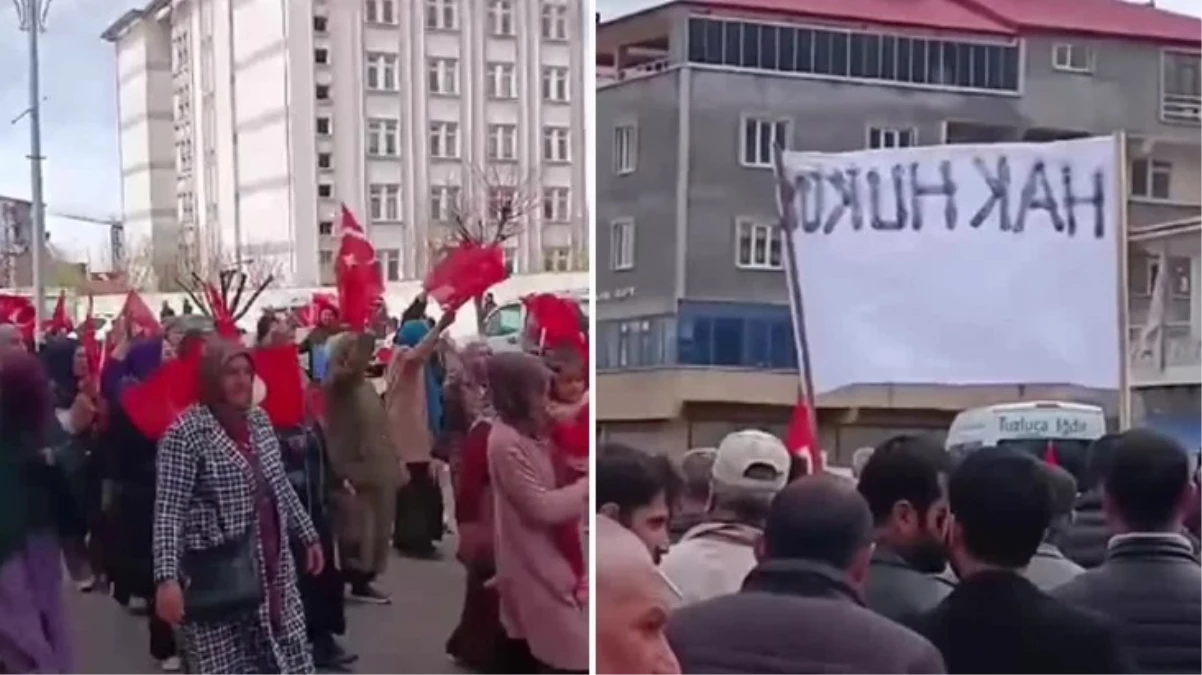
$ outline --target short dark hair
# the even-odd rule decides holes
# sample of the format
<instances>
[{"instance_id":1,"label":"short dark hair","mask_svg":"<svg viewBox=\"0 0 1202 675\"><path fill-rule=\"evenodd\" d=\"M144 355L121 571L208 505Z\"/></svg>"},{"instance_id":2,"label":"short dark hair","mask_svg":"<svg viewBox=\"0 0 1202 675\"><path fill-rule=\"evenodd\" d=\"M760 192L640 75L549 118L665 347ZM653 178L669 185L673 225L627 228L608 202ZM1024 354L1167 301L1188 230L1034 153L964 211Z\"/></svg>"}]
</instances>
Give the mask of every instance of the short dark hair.
<instances>
[{"instance_id":1,"label":"short dark hair","mask_svg":"<svg viewBox=\"0 0 1202 675\"><path fill-rule=\"evenodd\" d=\"M712 492L712 470L717 450L710 448L696 448L686 453L680 462L681 491L685 497L698 501L708 500Z\"/></svg>"},{"instance_id":2,"label":"short dark hair","mask_svg":"<svg viewBox=\"0 0 1202 675\"><path fill-rule=\"evenodd\" d=\"M599 448L594 468L595 478L596 502L598 507L608 504L617 505L620 519L628 517L637 509L650 505L660 494L667 498L669 493L668 478L664 469L664 459L622 444L606 443Z\"/></svg>"},{"instance_id":3,"label":"short dark hair","mask_svg":"<svg viewBox=\"0 0 1202 675\"><path fill-rule=\"evenodd\" d=\"M900 501L907 501L924 514L944 494L938 477L950 473L950 460L945 450L934 440L926 437L909 435L899 435L891 438L875 448L859 477L858 490L868 503L875 524L879 526L887 522L895 504Z\"/></svg>"},{"instance_id":4,"label":"short dark hair","mask_svg":"<svg viewBox=\"0 0 1202 675\"><path fill-rule=\"evenodd\" d=\"M1052 497L1039 461L1026 453L998 448L982 448L964 459L949 479L949 506L956 523L961 527L964 545L968 552L982 562L1010 568L1024 567L1028 564L1043 540L1052 518Z\"/></svg>"},{"instance_id":5,"label":"short dark hair","mask_svg":"<svg viewBox=\"0 0 1202 675\"><path fill-rule=\"evenodd\" d=\"M1077 494L1077 483L1072 474L1066 468L1042 462L1041 466L1044 480L1048 487L1051 500L1053 518L1069 516L1073 511Z\"/></svg>"},{"instance_id":6,"label":"short dark hair","mask_svg":"<svg viewBox=\"0 0 1202 675\"><path fill-rule=\"evenodd\" d=\"M1117 437L1104 480L1104 490L1127 527L1139 531L1161 531L1173 527L1175 518L1179 517L1183 494L1190 488L1190 462L1184 447L1174 439L1149 429L1128 430Z\"/></svg>"},{"instance_id":7,"label":"short dark hair","mask_svg":"<svg viewBox=\"0 0 1202 675\"><path fill-rule=\"evenodd\" d=\"M769 558L818 561L845 570L856 554L871 543L873 520L867 503L850 480L834 475L821 473L801 478L785 487L773 500L766 519L763 538L765 555Z\"/></svg>"},{"instance_id":8,"label":"short dark hair","mask_svg":"<svg viewBox=\"0 0 1202 675\"><path fill-rule=\"evenodd\" d=\"M1108 433L1094 440L1087 449L1085 473L1083 484L1079 486L1081 491L1087 491L1100 486L1109 469L1110 463L1114 453L1116 444L1122 434L1116 433Z\"/></svg>"}]
</instances>

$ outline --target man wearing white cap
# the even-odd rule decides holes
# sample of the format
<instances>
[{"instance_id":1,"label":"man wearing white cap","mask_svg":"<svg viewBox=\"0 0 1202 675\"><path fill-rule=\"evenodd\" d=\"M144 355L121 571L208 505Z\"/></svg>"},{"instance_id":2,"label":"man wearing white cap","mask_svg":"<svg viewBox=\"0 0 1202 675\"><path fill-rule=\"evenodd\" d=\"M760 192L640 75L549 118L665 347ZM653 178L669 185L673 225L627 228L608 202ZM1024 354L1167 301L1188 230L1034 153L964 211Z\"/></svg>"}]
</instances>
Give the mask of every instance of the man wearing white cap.
<instances>
[{"instance_id":1,"label":"man wearing white cap","mask_svg":"<svg viewBox=\"0 0 1202 675\"><path fill-rule=\"evenodd\" d=\"M728 435L720 443L714 456L712 472L712 491L706 520L688 531L676 545L671 548L661 563L661 570L680 593L683 605L739 591L746 575L757 563L755 551L771 501L787 483L790 469L790 455L779 439L763 431L743 430Z\"/></svg>"}]
</instances>

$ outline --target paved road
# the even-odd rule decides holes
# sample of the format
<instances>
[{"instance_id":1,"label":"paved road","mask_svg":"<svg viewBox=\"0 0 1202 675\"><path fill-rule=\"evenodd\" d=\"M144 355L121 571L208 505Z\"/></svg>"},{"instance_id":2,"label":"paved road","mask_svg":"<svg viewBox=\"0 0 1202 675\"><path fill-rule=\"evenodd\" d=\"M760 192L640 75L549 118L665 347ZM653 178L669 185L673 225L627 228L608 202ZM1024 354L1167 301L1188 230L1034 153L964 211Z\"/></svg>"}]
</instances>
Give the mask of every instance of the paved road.
<instances>
[{"instance_id":1,"label":"paved road","mask_svg":"<svg viewBox=\"0 0 1202 675\"><path fill-rule=\"evenodd\" d=\"M348 603L348 631L344 643L361 656L354 669L361 673L460 673L444 655L445 641L457 621L461 607L463 586L462 568L449 557L442 561L418 561L395 557L380 584L381 589L393 595L393 605L370 606ZM99 595L82 595L70 589L67 603L75 637L77 669L81 672L110 674L155 672L158 668L149 655L145 617L132 617L109 598ZM443 551L454 551L453 542L444 540Z\"/></svg>"}]
</instances>

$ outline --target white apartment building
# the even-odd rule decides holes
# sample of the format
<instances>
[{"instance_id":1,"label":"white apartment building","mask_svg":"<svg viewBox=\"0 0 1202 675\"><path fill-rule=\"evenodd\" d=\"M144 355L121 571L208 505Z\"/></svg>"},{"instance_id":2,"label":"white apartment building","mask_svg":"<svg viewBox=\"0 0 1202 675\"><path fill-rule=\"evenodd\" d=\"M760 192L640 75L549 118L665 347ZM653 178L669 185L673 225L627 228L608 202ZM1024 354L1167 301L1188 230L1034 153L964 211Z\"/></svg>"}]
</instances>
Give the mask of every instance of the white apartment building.
<instances>
[{"instance_id":1,"label":"white apartment building","mask_svg":"<svg viewBox=\"0 0 1202 675\"><path fill-rule=\"evenodd\" d=\"M292 284L313 285L331 282L340 202L352 208L368 231L389 281L423 276L436 247L448 239L457 215L483 215L499 193L517 192L521 233L505 244L515 273L586 268L588 251L584 101L587 14L582 0L152 0L148 6L126 13L103 34L116 45L124 218L130 243L150 239L157 261L269 260Z\"/></svg>"}]
</instances>

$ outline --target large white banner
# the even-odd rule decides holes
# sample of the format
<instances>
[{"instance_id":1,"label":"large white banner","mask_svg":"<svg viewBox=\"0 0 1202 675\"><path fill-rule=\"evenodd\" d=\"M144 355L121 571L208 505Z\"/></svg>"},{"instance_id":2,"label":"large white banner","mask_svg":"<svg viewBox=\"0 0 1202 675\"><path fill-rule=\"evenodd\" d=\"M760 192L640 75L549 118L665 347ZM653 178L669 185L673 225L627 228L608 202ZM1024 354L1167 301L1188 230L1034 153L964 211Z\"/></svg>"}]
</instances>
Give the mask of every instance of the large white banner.
<instances>
[{"instance_id":1,"label":"large white banner","mask_svg":"<svg viewBox=\"0 0 1202 675\"><path fill-rule=\"evenodd\" d=\"M781 159L780 182L804 309L815 391L819 394L857 383L962 384L1064 383L1117 390L1120 384L1118 203L1116 138L1103 137L1041 144L952 145L828 154L785 152Z\"/></svg>"}]
</instances>

